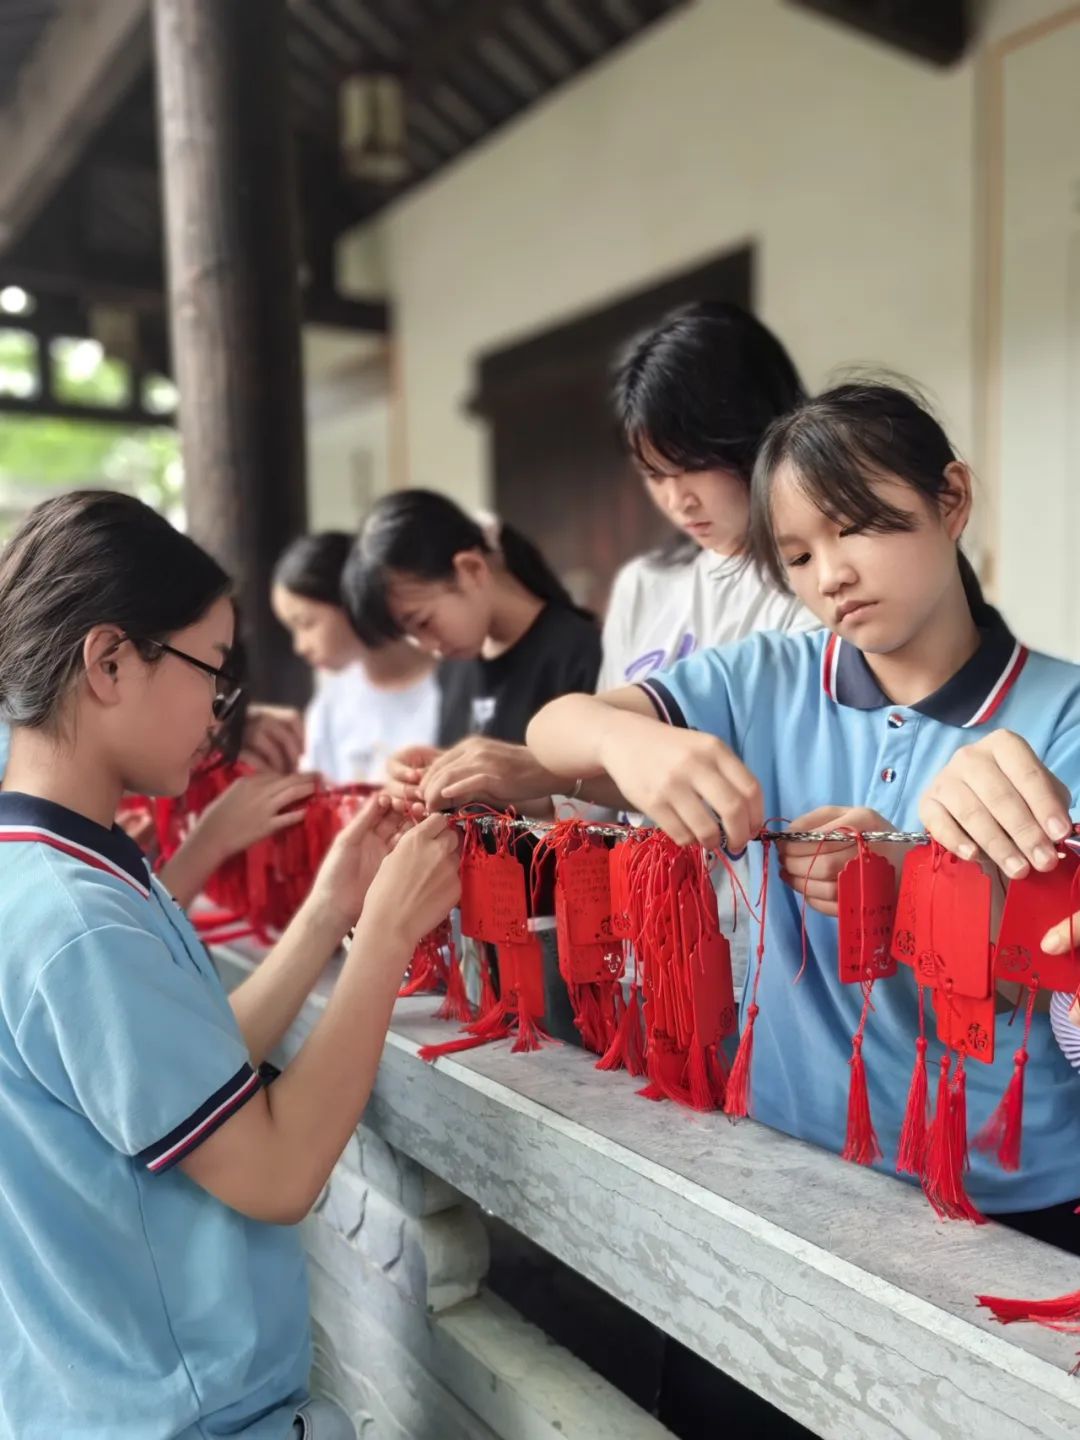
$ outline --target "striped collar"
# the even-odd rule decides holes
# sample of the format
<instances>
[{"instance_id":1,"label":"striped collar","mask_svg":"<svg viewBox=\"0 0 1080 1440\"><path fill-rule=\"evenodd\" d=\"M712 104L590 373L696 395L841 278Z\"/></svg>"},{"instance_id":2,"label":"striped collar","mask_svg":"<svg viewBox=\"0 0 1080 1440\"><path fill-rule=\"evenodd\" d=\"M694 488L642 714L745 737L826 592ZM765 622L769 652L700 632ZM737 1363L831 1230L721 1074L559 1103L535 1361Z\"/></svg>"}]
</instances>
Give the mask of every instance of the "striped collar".
<instances>
[{"instance_id":1,"label":"striped collar","mask_svg":"<svg viewBox=\"0 0 1080 1440\"><path fill-rule=\"evenodd\" d=\"M146 899L150 896L148 869L140 848L117 825L108 831L85 817L52 802L15 792L2 792L0 796L0 843L40 843L67 854L128 884Z\"/></svg>"},{"instance_id":2,"label":"striped collar","mask_svg":"<svg viewBox=\"0 0 1080 1440\"><path fill-rule=\"evenodd\" d=\"M1016 640L997 611L988 606L979 614L981 642L978 651L941 688L909 708L943 723L964 729L985 725L997 711L1021 673L1029 653L1026 647ZM823 657L822 681L825 695L843 705L864 711L894 704L882 690L862 651L833 633L826 644Z\"/></svg>"}]
</instances>

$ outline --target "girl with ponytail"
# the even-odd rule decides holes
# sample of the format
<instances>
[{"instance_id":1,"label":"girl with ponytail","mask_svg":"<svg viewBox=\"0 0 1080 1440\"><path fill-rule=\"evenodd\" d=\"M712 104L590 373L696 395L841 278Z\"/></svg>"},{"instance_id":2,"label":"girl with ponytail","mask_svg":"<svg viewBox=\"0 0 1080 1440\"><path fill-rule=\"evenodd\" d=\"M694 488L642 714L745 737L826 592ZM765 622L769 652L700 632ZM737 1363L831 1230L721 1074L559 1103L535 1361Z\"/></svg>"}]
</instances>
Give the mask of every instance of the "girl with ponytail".
<instances>
[{"instance_id":1,"label":"girl with ponytail","mask_svg":"<svg viewBox=\"0 0 1080 1440\"><path fill-rule=\"evenodd\" d=\"M577 606L536 546L510 524L480 523L443 494L413 488L384 496L368 515L345 566L342 585L344 603L361 641L372 647L403 635L440 661L441 702L437 745L445 750L473 736L464 768L479 764L478 776L496 752L504 762L513 746L520 750L528 722L541 707L562 694L594 688L600 662L600 631L594 616ZM397 768L396 779L416 787L438 757L436 748L416 747Z\"/></svg>"}]
</instances>

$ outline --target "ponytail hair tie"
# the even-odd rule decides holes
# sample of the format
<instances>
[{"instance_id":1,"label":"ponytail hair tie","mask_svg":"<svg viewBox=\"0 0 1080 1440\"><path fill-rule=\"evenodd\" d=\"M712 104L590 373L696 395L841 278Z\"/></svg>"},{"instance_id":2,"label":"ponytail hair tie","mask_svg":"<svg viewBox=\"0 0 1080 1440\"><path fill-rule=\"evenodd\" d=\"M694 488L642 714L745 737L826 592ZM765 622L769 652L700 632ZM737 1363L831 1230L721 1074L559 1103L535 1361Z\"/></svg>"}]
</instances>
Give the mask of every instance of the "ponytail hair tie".
<instances>
[{"instance_id":1,"label":"ponytail hair tie","mask_svg":"<svg viewBox=\"0 0 1080 1440\"><path fill-rule=\"evenodd\" d=\"M501 551L502 520L493 512L485 509L481 509L473 512L473 518L481 531L485 542L490 549L495 552Z\"/></svg>"}]
</instances>

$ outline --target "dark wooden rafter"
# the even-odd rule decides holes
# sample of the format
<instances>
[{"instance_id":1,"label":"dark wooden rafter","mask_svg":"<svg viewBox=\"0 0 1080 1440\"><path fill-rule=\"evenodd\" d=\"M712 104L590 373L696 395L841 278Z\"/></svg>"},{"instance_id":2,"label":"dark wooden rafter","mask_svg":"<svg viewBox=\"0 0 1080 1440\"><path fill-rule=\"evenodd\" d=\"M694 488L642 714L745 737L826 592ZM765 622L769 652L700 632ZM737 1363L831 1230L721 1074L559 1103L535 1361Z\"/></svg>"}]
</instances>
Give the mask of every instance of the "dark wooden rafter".
<instances>
[{"instance_id":1,"label":"dark wooden rafter","mask_svg":"<svg viewBox=\"0 0 1080 1440\"><path fill-rule=\"evenodd\" d=\"M320 0L320 9L358 43L370 63L400 65L405 63L406 51L398 34L381 9L369 3L355 3L351 0Z\"/></svg>"},{"instance_id":2,"label":"dark wooden rafter","mask_svg":"<svg viewBox=\"0 0 1080 1440\"><path fill-rule=\"evenodd\" d=\"M501 32L502 37L519 44L523 42L550 82L559 83L572 75L587 58L553 27L546 25L535 10L519 5L507 12Z\"/></svg>"},{"instance_id":3,"label":"dark wooden rafter","mask_svg":"<svg viewBox=\"0 0 1080 1440\"><path fill-rule=\"evenodd\" d=\"M54 18L61 0L6 0L0 7L0 105L7 102L17 82L19 74L46 26Z\"/></svg>"},{"instance_id":4,"label":"dark wooden rafter","mask_svg":"<svg viewBox=\"0 0 1080 1440\"><path fill-rule=\"evenodd\" d=\"M88 0L85 6L63 8L44 33L19 72L15 93L0 115L0 245L13 241L82 156L88 135L96 132L145 67L150 50L146 0Z\"/></svg>"},{"instance_id":5,"label":"dark wooden rafter","mask_svg":"<svg viewBox=\"0 0 1080 1440\"><path fill-rule=\"evenodd\" d=\"M546 19L575 44L587 64L624 37L614 20L600 3L590 3L586 0L542 0L541 9Z\"/></svg>"},{"instance_id":6,"label":"dark wooden rafter","mask_svg":"<svg viewBox=\"0 0 1080 1440\"><path fill-rule=\"evenodd\" d=\"M881 41L938 65L951 65L962 57L971 34L968 0L787 0L791 4L849 25Z\"/></svg>"},{"instance_id":7,"label":"dark wooden rafter","mask_svg":"<svg viewBox=\"0 0 1080 1440\"><path fill-rule=\"evenodd\" d=\"M535 57L523 54L522 48L509 39L501 32L483 34L477 41L477 47L486 64L504 79L516 91L520 107L539 98L548 86Z\"/></svg>"},{"instance_id":8,"label":"dark wooden rafter","mask_svg":"<svg viewBox=\"0 0 1080 1440\"><path fill-rule=\"evenodd\" d=\"M333 255L336 238L426 177L432 175L660 13L677 9L688 0L430 0L286 0L290 114L298 145L306 309L321 322L379 328L386 322L385 306L362 298L354 303L335 292ZM37 17L42 43L22 68L46 79L50 99L66 62L72 79L57 113L47 114L20 78L23 111L14 151L0 143L0 226L16 168L30 165L29 141L36 157L31 184L18 194L13 236L4 252L0 236L0 273L43 297L84 294L94 300L129 305L160 326L164 276L152 76L147 66L149 0L78 0L79 24L73 21L74 6L54 0L0 0L0 41ZM339 151L339 92L343 77L366 69L394 71L406 86L409 179L387 186L356 182L344 173ZM0 140L11 136L11 115L0 108ZM0 101L7 57L0 54ZM78 68L92 66L93 86ZM50 152L59 138L60 164Z\"/></svg>"}]
</instances>

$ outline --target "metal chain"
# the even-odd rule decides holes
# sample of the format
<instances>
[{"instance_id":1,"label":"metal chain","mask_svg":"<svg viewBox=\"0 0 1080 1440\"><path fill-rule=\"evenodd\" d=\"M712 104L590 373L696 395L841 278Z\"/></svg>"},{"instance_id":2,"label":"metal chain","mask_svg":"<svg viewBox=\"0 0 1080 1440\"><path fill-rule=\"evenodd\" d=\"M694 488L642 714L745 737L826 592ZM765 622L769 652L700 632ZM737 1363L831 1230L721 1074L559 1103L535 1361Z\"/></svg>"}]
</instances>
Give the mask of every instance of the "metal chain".
<instances>
[{"instance_id":1,"label":"metal chain","mask_svg":"<svg viewBox=\"0 0 1080 1440\"><path fill-rule=\"evenodd\" d=\"M800 843L855 843L856 835L850 831L832 830L813 831L805 830L779 830L765 829L752 838L760 842L792 841ZM550 832L556 822L525 817L505 817L498 815L482 814L466 818L484 829L505 828L542 833ZM586 833L619 839L644 839L652 832L650 827L610 823L586 822L581 827ZM924 832L882 831L859 832L858 838L869 844L925 844L930 837ZM458 824L465 822L459 817Z\"/></svg>"}]
</instances>

